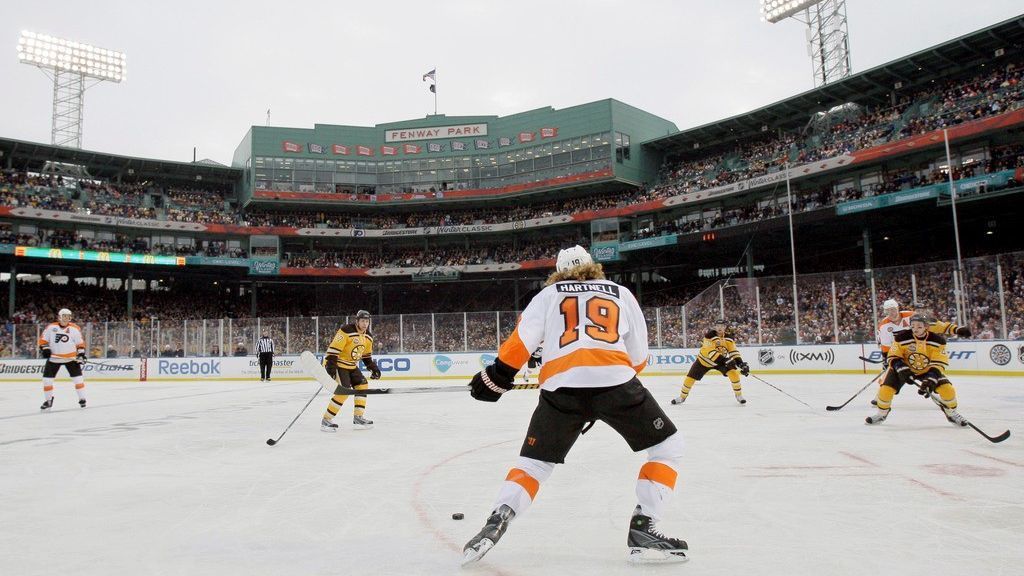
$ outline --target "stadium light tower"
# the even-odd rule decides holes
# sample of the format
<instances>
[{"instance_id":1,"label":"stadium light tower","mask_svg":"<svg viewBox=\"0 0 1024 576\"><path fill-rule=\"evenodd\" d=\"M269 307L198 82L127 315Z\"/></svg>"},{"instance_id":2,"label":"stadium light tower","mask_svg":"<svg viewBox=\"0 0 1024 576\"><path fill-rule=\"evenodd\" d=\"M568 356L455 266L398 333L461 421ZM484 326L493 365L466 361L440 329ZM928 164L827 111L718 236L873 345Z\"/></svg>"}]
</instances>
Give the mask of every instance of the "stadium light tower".
<instances>
[{"instance_id":1,"label":"stadium light tower","mask_svg":"<svg viewBox=\"0 0 1024 576\"><path fill-rule=\"evenodd\" d=\"M17 47L19 62L37 67L53 80L53 103L51 143L55 145L82 148L82 123L84 94L86 89L102 81L121 83L125 78L126 57L124 53L23 30ZM96 80L91 85L86 85L86 79Z\"/></svg>"},{"instance_id":2,"label":"stadium light tower","mask_svg":"<svg viewBox=\"0 0 1024 576\"><path fill-rule=\"evenodd\" d=\"M760 9L762 21L776 23L787 18L792 18L807 25L808 54L811 58L815 88L849 76L852 70L849 48L845 0L760 0Z\"/></svg>"}]
</instances>

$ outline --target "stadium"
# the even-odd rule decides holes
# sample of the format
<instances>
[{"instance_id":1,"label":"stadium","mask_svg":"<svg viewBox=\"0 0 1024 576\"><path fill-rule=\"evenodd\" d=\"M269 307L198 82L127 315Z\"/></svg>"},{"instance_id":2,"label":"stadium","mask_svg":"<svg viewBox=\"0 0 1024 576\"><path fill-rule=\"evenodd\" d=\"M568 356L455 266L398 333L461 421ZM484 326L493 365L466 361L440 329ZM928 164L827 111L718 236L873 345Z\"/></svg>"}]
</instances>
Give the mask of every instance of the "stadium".
<instances>
[{"instance_id":1,"label":"stadium","mask_svg":"<svg viewBox=\"0 0 1024 576\"><path fill-rule=\"evenodd\" d=\"M431 114L415 119L380 118L374 125L252 126L219 137L235 145L231 164L131 156L0 136L0 277L9 299L0 338L1 427L12 466L0 480L24 533L63 537L77 552L95 548L102 561L85 570L65 559L36 566L48 548L10 530L23 549L0 561L5 573L326 573L340 569L334 550L374 574L451 573L520 441L536 394L516 391L494 409L451 394L361 398L378 421L372 435L320 435L315 423L330 393L318 390L277 448L265 446L314 390L298 354L332 355L339 326L358 325L357 310L369 311L379 383L398 392L464 385L518 338L520 316L549 282L560 250L582 245L611 281L633 292L643 314L651 354L639 376L688 438L681 476L696 466L664 524L685 536L703 573L877 572L1012 574L1020 564L1023 508L1009 491L1021 482L1024 452L1018 436L992 444L971 430L952 430L930 403L904 391L882 433L862 423L877 383L837 414L825 412L880 372L879 327L889 301L970 330L949 340L949 371L964 410L987 438L1023 423L1018 382L1024 372L1024 56L1024 14L750 110L691 128L613 98L492 115ZM530 511L474 570L489 574L637 572L619 558L635 470L613 429L599 427L582 439ZM762 379L742 381L750 402L743 413L710 376L685 406L670 406L715 322L727 322L738 351ZM63 308L70 309L83 338L89 409L72 408L68 376L57 376L55 410L36 411L47 331ZM273 382L256 367L262 337L274 341ZM65 493L49 504L40 498L81 481L83 497ZM111 553L108 537L150 552ZM109 507L125 490L138 515ZM400 543L409 553L391 557L381 540ZM467 511L469 527L447 519L455 511ZM137 478L161 500L129 488ZM553 524L579 533L549 538ZM38 46L43 36L25 36L21 46ZM70 512L92 520L52 520ZM843 520L821 524L832 510Z\"/></svg>"}]
</instances>

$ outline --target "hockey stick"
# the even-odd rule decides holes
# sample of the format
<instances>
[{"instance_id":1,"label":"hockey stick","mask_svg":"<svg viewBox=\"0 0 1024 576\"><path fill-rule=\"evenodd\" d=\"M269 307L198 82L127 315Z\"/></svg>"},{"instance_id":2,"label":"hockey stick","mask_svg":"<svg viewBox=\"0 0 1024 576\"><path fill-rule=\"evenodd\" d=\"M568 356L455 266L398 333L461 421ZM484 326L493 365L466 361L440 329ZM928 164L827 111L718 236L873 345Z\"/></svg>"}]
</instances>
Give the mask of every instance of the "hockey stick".
<instances>
[{"instance_id":1,"label":"hockey stick","mask_svg":"<svg viewBox=\"0 0 1024 576\"><path fill-rule=\"evenodd\" d=\"M964 420L968 426L991 442L994 443L999 443L1004 441L1011 436L1010 430L1006 430L1002 433L996 436L990 436L964 417ZM945 411L943 406L936 400L932 397L933 391L929 391L927 397L931 399L945 416ZM918 384L912 380L907 383L920 389L924 389Z\"/></svg>"},{"instance_id":2,"label":"hockey stick","mask_svg":"<svg viewBox=\"0 0 1024 576\"><path fill-rule=\"evenodd\" d=\"M277 439L270 438L265 441L270 446L276 445L283 437L292 426L324 388L322 383L319 388L302 409L280 435Z\"/></svg>"},{"instance_id":3,"label":"hockey stick","mask_svg":"<svg viewBox=\"0 0 1024 576\"><path fill-rule=\"evenodd\" d=\"M884 360L875 360L862 356L858 356L858 358L864 362L872 364L880 364L884 362Z\"/></svg>"},{"instance_id":4,"label":"hockey stick","mask_svg":"<svg viewBox=\"0 0 1024 576\"><path fill-rule=\"evenodd\" d=\"M858 396L865 390L878 380L878 378L885 372L880 372L870 381L846 401L840 405L836 406L826 406L826 411L836 411L841 409L848 404Z\"/></svg>"},{"instance_id":5,"label":"hockey stick","mask_svg":"<svg viewBox=\"0 0 1024 576\"><path fill-rule=\"evenodd\" d=\"M787 396L791 398L813 410L813 407L775 386L755 375L751 373L749 376L773 388Z\"/></svg>"},{"instance_id":6,"label":"hockey stick","mask_svg":"<svg viewBox=\"0 0 1024 576\"><path fill-rule=\"evenodd\" d=\"M385 388L377 388L357 389L338 386L337 382L329 375L321 364L311 352L305 351L300 355L299 363L304 372L318 381L322 387L328 387L336 386L335 394L360 396L367 395L390 394L407 394L445 392L470 392L470 385L419 387ZM539 389L541 384L519 384L512 387L511 390L518 390Z\"/></svg>"}]
</instances>

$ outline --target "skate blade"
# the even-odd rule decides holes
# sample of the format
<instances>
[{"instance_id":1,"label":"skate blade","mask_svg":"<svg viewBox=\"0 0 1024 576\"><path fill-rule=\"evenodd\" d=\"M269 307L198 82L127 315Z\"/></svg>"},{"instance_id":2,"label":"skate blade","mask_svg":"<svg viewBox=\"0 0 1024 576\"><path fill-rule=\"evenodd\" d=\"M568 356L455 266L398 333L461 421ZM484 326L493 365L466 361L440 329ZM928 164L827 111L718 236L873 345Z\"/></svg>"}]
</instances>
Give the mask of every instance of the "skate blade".
<instances>
[{"instance_id":1,"label":"skate blade","mask_svg":"<svg viewBox=\"0 0 1024 576\"><path fill-rule=\"evenodd\" d=\"M461 562L461 566L465 566L474 563L484 556L494 545L493 541L487 538L480 541L476 547L465 550L463 558Z\"/></svg>"},{"instance_id":2,"label":"skate blade","mask_svg":"<svg viewBox=\"0 0 1024 576\"><path fill-rule=\"evenodd\" d=\"M335 433L337 432L338 428L321 427L320 431L327 433Z\"/></svg>"},{"instance_id":3,"label":"skate blade","mask_svg":"<svg viewBox=\"0 0 1024 576\"><path fill-rule=\"evenodd\" d=\"M353 427L354 430L369 430L373 428L373 425L360 425L354 424Z\"/></svg>"},{"instance_id":4,"label":"skate blade","mask_svg":"<svg viewBox=\"0 0 1024 576\"><path fill-rule=\"evenodd\" d=\"M634 547L630 547L627 562L637 564L656 564L679 563L687 562L689 559L687 555L688 551L683 550L674 552L647 548Z\"/></svg>"}]
</instances>

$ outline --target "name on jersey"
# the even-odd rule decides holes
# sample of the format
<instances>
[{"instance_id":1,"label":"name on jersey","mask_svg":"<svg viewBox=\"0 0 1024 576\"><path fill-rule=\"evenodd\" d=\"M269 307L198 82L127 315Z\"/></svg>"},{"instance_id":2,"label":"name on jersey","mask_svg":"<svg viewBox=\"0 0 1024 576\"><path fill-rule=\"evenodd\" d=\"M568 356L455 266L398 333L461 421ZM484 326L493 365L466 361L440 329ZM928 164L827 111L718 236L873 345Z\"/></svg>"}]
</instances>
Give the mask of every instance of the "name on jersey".
<instances>
[{"instance_id":1,"label":"name on jersey","mask_svg":"<svg viewBox=\"0 0 1024 576\"><path fill-rule=\"evenodd\" d=\"M619 298L619 293L618 286L613 284L604 284L581 282L561 282L556 284L556 288L558 292L563 293L599 292Z\"/></svg>"}]
</instances>

